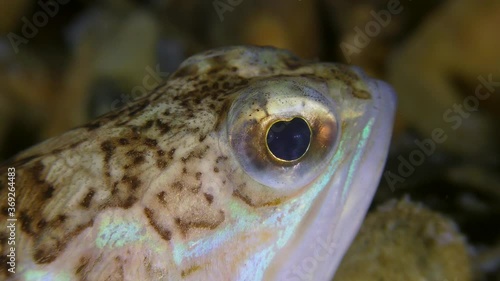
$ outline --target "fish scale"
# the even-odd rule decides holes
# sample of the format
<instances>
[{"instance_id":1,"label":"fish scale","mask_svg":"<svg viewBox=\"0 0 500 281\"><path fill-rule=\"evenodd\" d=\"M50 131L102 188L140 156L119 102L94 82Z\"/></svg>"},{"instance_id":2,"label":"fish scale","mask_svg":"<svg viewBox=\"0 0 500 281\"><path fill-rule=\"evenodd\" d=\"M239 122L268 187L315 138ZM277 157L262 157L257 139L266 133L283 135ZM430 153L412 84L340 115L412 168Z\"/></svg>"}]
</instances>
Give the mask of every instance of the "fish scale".
<instances>
[{"instance_id":1,"label":"fish scale","mask_svg":"<svg viewBox=\"0 0 500 281\"><path fill-rule=\"evenodd\" d=\"M7 167L16 167L16 216L18 220L16 247L16 274L8 273L5 259L0 274L6 280L310 280L328 280L358 229L376 188L388 149L395 106L395 96L387 84L367 77L358 69L336 64L316 63L299 59L287 51L266 47L237 46L208 51L189 58L160 86L149 95L124 108L109 113L87 124L26 150L0 166L0 197L7 198ZM302 115L310 128L312 139L308 149L300 159L286 161L273 157L264 141L271 123ZM7 229L0 232L2 259L8 254ZM321 260L315 256L325 242L337 250L326 249L328 257ZM4 211L0 215L5 222L8 214ZM3 200L0 205L5 211L7 201Z\"/></svg>"}]
</instances>

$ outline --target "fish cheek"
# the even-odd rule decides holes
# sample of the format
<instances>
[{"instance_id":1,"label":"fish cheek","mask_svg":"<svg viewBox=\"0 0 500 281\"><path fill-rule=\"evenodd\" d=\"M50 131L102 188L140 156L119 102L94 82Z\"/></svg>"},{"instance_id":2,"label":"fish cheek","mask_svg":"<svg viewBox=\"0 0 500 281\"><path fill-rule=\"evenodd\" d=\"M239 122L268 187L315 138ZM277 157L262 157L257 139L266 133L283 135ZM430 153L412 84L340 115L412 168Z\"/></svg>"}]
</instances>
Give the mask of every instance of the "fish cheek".
<instances>
[{"instance_id":1,"label":"fish cheek","mask_svg":"<svg viewBox=\"0 0 500 281\"><path fill-rule=\"evenodd\" d=\"M228 179L233 188L232 195L233 197L251 207L257 208L260 207L270 207L279 205L290 198L293 194L283 192L264 185L257 182L248 175L242 170L238 170L228 175Z\"/></svg>"}]
</instances>

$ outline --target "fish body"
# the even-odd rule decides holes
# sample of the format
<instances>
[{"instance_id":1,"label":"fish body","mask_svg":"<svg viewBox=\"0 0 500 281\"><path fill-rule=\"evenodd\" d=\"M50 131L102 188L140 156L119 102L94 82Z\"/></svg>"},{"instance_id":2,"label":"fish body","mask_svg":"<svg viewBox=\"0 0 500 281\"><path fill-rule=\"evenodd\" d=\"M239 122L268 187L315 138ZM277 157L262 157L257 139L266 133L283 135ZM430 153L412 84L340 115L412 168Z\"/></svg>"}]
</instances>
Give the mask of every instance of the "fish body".
<instances>
[{"instance_id":1,"label":"fish body","mask_svg":"<svg viewBox=\"0 0 500 281\"><path fill-rule=\"evenodd\" d=\"M0 275L3 280L330 280L344 253L358 230L378 183L388 150L395 107L395 96L389 85L370 78L357 68L336 64L304 61L286 51L267 47L246 47L240 46L207 51L189 58L160 86L149 95L120 110L111 112L87 124L26 150L0 166L0 198L9 197L9 168L15 169L15 208L10 209L7 200L0 201L2 222L15 217L15 273L9 272L9 229L0 229L2 264Z\"/></svg>"}]
</instances>

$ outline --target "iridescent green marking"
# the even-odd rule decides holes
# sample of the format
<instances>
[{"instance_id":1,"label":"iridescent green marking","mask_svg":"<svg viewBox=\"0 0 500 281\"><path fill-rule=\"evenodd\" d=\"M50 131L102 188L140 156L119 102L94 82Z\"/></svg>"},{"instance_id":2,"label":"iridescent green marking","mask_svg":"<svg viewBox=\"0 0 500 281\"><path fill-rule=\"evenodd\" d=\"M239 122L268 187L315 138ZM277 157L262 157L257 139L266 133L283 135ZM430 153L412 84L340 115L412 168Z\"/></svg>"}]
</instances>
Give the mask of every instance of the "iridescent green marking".
<instances>
[{"instance_id":1,"label":"iridescent green marking","mask_svg":"<svg viewBox=\"0 0 500 281\"><path fill-rule=\"evenodd\" d=\"M64 273L51 273L46 271L40 270L28 270L27 272L23 274L26 281L70 281L71 279L71 275Z\"/></svg>"},{"instance_id":2,"label":"iridescent green marking","mask_svg":"<svg viewBox=\"0 0 500 281\"><path fill-rule=\"evenodd\" d=\"M375 120L371 117L362 131L361 137L358 143L355 154L349 166L346 182L342 191L342 202L345 201L352 183L353 178L358 170L359 165L361 160L361 157L364 153L364 149L366 148L366 144L371 133L373 125Z\"/></svg>"},{"instance_id":3,"label":"iridescent green marking","mask_svg":"<svg viewBox=\"0 0 500 281\"><path fill-rule=\"evenodd\" d=\"M136 223L124 221L112 221L109 217L105 217L101 223L100 230L98 235L96 239L96 246L101 249L105 247L116 248L122 247L130 244L136 242L140 242L144 241L147 237L146 237L144 228Z\"/></svg>"}]
</instances>

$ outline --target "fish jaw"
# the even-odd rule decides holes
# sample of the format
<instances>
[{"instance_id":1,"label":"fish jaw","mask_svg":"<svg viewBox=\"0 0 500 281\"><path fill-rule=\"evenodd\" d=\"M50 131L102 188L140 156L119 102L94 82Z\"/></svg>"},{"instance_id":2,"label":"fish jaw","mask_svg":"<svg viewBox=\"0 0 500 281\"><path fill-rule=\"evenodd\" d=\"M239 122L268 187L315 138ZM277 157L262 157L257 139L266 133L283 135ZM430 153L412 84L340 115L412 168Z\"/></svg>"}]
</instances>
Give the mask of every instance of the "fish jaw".
<instances>
[{"instance_id":1,"label":"fish jaw","mask_svg":"<svg viewBox=\"0 0 500 281\"><path fill-rule=\"evenodd\" d=\"M363 79L372 97L362 116L351 120L353 127L347 128L344 122L342 135L347 135L346 130L359 131L357 135L352 135L349 139L342 137L331 165L327 169L322 176L323 180L329 182L313 203L307 216L298 227L297 234L277 256L274 263L270 267L265 280L331 280L339 264L359 229L369 207L381 177L382 171L387 157L392 131L397 99L394 90L385 82L367 77L362 70L356 67L350 68ZM351 112L340 112L340 119L346 118ZM349 162L343 162L341 158L350 158Z\"/></svg>"}]
</instances>

